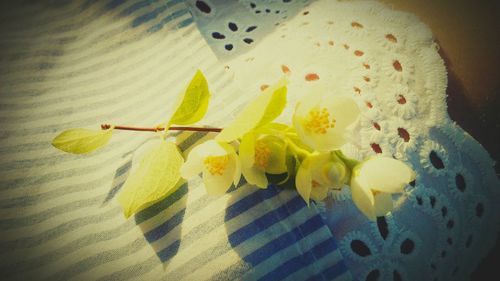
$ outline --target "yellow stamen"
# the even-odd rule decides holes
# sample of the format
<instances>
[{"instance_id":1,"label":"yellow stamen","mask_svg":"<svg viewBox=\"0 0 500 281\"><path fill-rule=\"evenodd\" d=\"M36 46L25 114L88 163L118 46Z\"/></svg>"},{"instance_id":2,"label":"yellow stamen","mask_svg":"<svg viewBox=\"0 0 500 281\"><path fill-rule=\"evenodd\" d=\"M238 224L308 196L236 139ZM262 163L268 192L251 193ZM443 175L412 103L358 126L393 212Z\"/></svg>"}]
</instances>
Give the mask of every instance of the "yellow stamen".
<instances>
[{"instance_id":1,"label":"yellow stamen","mask_svg":"<svg viewBox=\"0 0 500 281\"><path fill-rule=\"evenodd\" d=\"M255 156L254 161L255 159L255 165L260 168L265 169L267 168L271 152L270 148L261 141L257 140L255 144Z\"/></svg>"},{"instance_id":2,"label":"yellow stamen","mask_svg":"<svg viewBox=\"0 0 500 281\"><path fill-rule=\"evenodd\" d=\"M328 129L335 127L336 120L332 117L330 119L330 112L325 108L320 109L312 109L309 113L308 118L305 124L305 128L310 131L314 133L321 134L326 134Z\"/></svg>"},{"instance_id":3,"label":"yellow stamen","mask_svg":"<svg viewBox=\"0 0 500 281\"><path fill-rule=\"evenodd\" d=\"M204 162L208 171L213 175L223 175L225 169L229 161L229 157L228 155L224 155L222 156L210 156L205 159Z\"/></svg>"}]
</instances>

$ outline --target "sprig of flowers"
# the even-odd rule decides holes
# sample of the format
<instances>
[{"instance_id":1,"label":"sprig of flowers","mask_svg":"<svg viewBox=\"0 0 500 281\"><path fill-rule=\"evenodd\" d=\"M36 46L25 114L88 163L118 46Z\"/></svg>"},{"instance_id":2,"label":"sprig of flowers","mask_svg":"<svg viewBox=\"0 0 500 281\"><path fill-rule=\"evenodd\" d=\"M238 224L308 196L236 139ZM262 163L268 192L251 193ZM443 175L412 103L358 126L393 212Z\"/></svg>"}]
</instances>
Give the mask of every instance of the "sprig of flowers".
<instances>
[{"instance_id":1,"label":"sprig of flowers","mask_svg":"<svg viewBox=\"0 0 500 281\"><path fill-rule=\"evenodd\" d=\"M347 141L347 128L357 121L360 112L355 102L350 97L334 96L327 90L318 89L310 93L304 93L307 97L297 103L291 124L282 124L273 122L286 108L287 80L283 79L267 89L244 108L240 113L226 128L182 127L172 125L191 125L201 120L207 112L210 96L207 80L198 70L177 103L172 114L162 126L151 128L139 128L123 126L102 125L100 131L84 129L71 129L63 132L53 139L52 145L63 151L76 154L88 153L108 144L114 130L163 131L159 136L159 141L144 154L139 166L127 179L118 197L126 218L164 198L176 190L183 182L201 174L207 193L213 195L222 195L233 185L237 185L242 175L248 183L264 189L270 184L285 185L290 182L309 206L311 200L324 200L330 190L340 189L347 185L351 188L353 201L362 213L372 220L393 210L392 194L402 192L404 187L415 178L415 173L403 162L388 157L373 157L360 162L346 157L340 149ZM193 147L185 160L176 144L167 137L172 130L219 132L216 137Z\"/></svg>"}]
</instances>

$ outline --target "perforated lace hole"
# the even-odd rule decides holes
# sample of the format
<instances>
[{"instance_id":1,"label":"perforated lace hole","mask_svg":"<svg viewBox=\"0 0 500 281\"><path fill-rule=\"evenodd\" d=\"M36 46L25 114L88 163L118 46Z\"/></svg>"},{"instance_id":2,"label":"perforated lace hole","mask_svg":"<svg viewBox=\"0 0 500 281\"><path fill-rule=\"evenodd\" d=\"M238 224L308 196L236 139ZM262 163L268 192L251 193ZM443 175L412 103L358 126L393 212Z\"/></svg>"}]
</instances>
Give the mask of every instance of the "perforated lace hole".
<instances>
[{"instance_id":1,"label":"perforated lace hole","mask_svg":"<svg viewBox=\"0 0 500 281\"><path fill-rule=\"evenodd\" d=\"M214 39L224 39L226 38L225 35L222 34L218 32L214 32L211 34Z\"/></svg>"},{"instance_id":2,"label":"perforated lace hole","mask_svg":"<svg viewBox=\"0 0 500 281\"><path fill-rule=\"evenodd\" d=\"M380 154L382 153L382 150L379 144L375 143L373 143L370 145L372 149L375 153Z\"/></svg>"},{"instance_id":3,"label":"perforated lace hole","mask_svg":"<svg viewBox=\"0 0 500 281\"><path fill-rule=\"evenodd\" d=\"M406 129L402 128L398 128L398 134L404 141L405 142L409 142L410 140L410 135L408 131Z\"/></svg>"},{"instance_id":4,"label":"perforated lace hole","mask_svg":"<svg viewBox=\"0 0 500 281\"><path fill-rule=\"evenodd\" d=\"M423 199L419 196L417 196L416 199L418 205L423 205Z\"/></svg>"},{"instance_id":5,"label":"perforated lace hole","mask_svg":"<svg viewBox=\"0 0 500 281\"><path fill-rule=\"evenodd\" d=\"M238 30L238 26L234 23L233 22L229 22L228 24L228 28L232 31L234 32Z\"/></svg>"},{"instance_id":6,"label":"perforated lace hole","mask_svg":"<svg viewBox=\"0 0 500 281\"><path fill-rule=\"evenodd\" d=\"M363 76L363 80L367 82L370 82L371 80L371 78L367 76Z\"/></svg>"},{"instance_id":7,"label":"perforated lace hole","mask_svg":"<svg viewBox=\"0 0 500 281\"><path fill-rule=\"evenodd\" d=\"M447 238L447 243L451 246L453 243L453 239L450 237Z\"/></svg>"},{"instance_id":8,"label":"perforated lace hole","mask_svg":"<svg viewBox=\"0 0 500 281\"><path fill-rule=\"evenodd\" d=\"M436 198L434 196L430 196L429 198L430 200L430 204L432 208L434 208L436 203Z\"/></svg>"},{"instance_id":9,"label":"perforated lace hole","mask_svg":"<svg viewBox=\"0 0 500 281\"><path fill-rule=\"evenodd\" d=\"M341 45L345 48L344 49L348 50L350 47L349 45L345 44Z\"/></svg>"},{"instance_id":10,"label":"perforated lace hole","mask_svg":"<svg viewBox=\"0 0 500 281\"><path fill-rule=\"evenodd\" d=\"M416 180L414 180L410 182L409 185L413 187L417 186L416 185Z\"/></svg>"},{"instance_id":11,"label":"perforated lace hole","mask_svg":"<svg viewBox=\"0 0 500 281\"><path fill-rule=\"evenodd\" d=\"M369 64L365 63L363 63L363 67L366 69L370 69L371 67Z\"/></svg>"},{"instance_id":12,"label":"perforated lace hole","mask_svg":"<svg viewBox=\"0 0 500 281\"><path fill-rule=\"evenodd\" d=\"M473 240L473 236L471 235L470 234L467 238L465 245L466 248L469 248L471 245Z\"/></svg>"},{"instance_id":13,"label":"perforated lace hole","mask_svg":"<svg viewBox=\"0 0 500 281\"><path fill-rule=\"evenodd\" d=\"M247 28L246 30L247 34L249 32L251 32L257 28L257 26L251 26Z\"/></svg>"},{"instance_id":14,"label":"perforated lace hole","mask_svg":"<svg viewBox=\"0 0 500 281\"><path fill-rule=\"evenodd\" d=\"M291 72L288 66L286 65L281 65L281 69L284 74L290 74Z\"/></svg>"},{"instance_id":15,"label":"perforated lace hole","mask_svg":"<svg viewBox=\"0 0 500 281\"><path fill-rule=\"evenodd\" d=\"M453 220L449 220L447 223L447 225L446 225L448 229L452 229L454 226L454 221Z\"/></svg>"},{"instance_id":16,"label":"perforated lace hole","mask_svg":"<svg viewBox=\"0 0 500 281\"><path fill-rule=\"evenodd\" d=\"M410 239L405 239L401 245L400 248L401 253L407 255L412 253L414 249L415 245L413 241Z\"/></svg>"},{"instance_id":17,"label":"perforated lace hole","mask_svg":"<svg viewBox=\"0 0 500 281\"><path fill-rule=\"evenodd\" d=\"M244 38L243 40L246 44L250 44L253 43L253 39L249 38Z\"/></svg>"},{"instance_id":18,"label":"perforated lace hole","mask_svg":"<svg viewBox=\"0 0 500 281\"><path fill-rule=\"evenodd\" d=\"M266 84L264 84L260 86L260 90L263 91L264 91L270 86Z\"/></svg>"},{"instance_id":19,"label":"perforated lace hole","mask_svg":"<svg viewBox=\"0 0 500 281\"><path fill-rule=\"evenodd\" d=\"M199 0L197 2L196 0L195 6L202 12L207 14L211 13L211 8L206 2Z\"/></svg>"},{"instance_id":20,"label":"perforated lace hole","mask_svg":"<svg viewBox=\"0 0 500 281\"><path fill-rule=\"evenodd\" d=\"M309 11L305 11L304 10L303 15L308 15L309 13Z\"/></svg>"},{"instance_id":21,"label":"perforated lace hole","mask_svg":"<svg viewBox=\"0 0 500 281\"><path fill-rule=\"evenodd\" d=\"M305 75L305 80L308 81L315 81L320 79L319 75L315 73L310 73Z\"/></svg>"},{"instance_id":22,"label":"perforated lace hole","mask_svg":"<svg viewBox=\"0 0 500 281\"><path fill-rule=\"evenodd\" d=\"M367 276L365 280L368 281L378 281L380 277L380 271L377 269L373 270L367 275Z\"/></svg>"},{"instance_id":23,"label":"perforated lace hole","mask_svg":"<svg viewBox=\"0 0 500 281\"><path fill-rule=\"evenodd\" d=\"M462 174L457 174L455 177L455 181L457 189L462 192L464 192L466 188L466 184L465 179Z\"/></svg>"},{"instance_id":24,"label":"perforated lace hole","mask_svg":"<svg viewBox=\"0 0 500 281\"><path fill-rule=\"evenodd\" d=\"M384 240L388 237L389 231L388 225L386 220L385 217L377 217L377 225L379 232Z\"/></svg>"},{"instance_id":25,"label":"perforated lace hole","mask_svg":"<svg viewBox=\"0 0 500 281\"><path fill-rule=\"evenodd\" d=\"M441 209L441 213L443 217L446 217L448 211L446 207L442 207Z\"/></svg>"},{"instance_id":26,"label":"perforated lace hole","mask_svg":"<svg viewBox=\"0 0 500 281\"><path fill-rule=\"evenodd\" d=\"M475 210L476 214L477 217L481 218L484 212L484 205L482 203L478 203L476 206Z\"/></svg>"},{"instance_id":27,"label":"perforated lace hole","mask_svg":"<svg viewBox=\"0 0 500 281\"><path fill-rule=\"evenodd\" d=\"M364 52L359 50L355 50L357 51L354 51L354 55L360 57L364 55Z\"/></svg>"},{"instance_id":28,"label":"perforated lace hole","mask_svg":"<svg viewBox=\"0 0 500 281\"><path fill-rule=\"evenodd\" d=\"M394 60L393 63L393 67L396 71L401 72L403 70L402 67L401 63L397 60Z\"/></svg>"},{"instance_id":29,"label":"perforated lace hole","mask_svg":"<svg viewBox=\"0 0 500 281\"><path fill-rule=\"evenodd\" d=\"M434 168L439 169L444 169L445 167L443 162L440 157L439 157L435 151L431 151L429 155L429 157Z\"/></svg>"},{"instance_id":30,"label":"perforated lace hole","mask_svg":"<svg viewBox=\"0 0 500 281\"><path fill-rule=\"evenodd\" d=\"M361 95L361 89L357 87L353 87L354 91L357 95Z\"/></svg>"},{"instance_id":31,"label":"perforated lace hole","mask_svg":"<svg viewBox=\"0 0 500 281\"><path fill-rule=\"evenodd\" d=\"M353 240L352 242L351 240L351 245L350 245L353 252L362 257L365 257L371 255L371 252L367 245L362 241L360 240Z\"/></svg>"},{"instance_id":32,"label":"perforated lace hole","mask_svg":"<svg viewBox=\"0 0 500 281\"><path fill-rule=\"evenodd\" d=\"M366 102L367 107L371 109L372 107L373 109L373 106L371 102Z\"/></svg>"},{"instance_id":33,"label":"perforated lace hole","mask_svg":"<svg viewBox=\"0 0 500 281\"><path fill-rule=\"evenodd\" d=\"M330 46L334 46L334 41L330 40L329 39L328 43Z\"/></svg>"},{"instance_id":34,"label":"perforated lace hole","mask_svg":"<svg viewBox=\"0 0 500 281\"><path fill-rule=\"evenodd\" d=\"M381 129L380 125L376 122L374 122L373 125L376 130L380 131Z\"/></svg>"},{"instance_id":35,"label":"perforated lace hole","mask_svg":"<svg viewBox=\"0 0 500 281\"><path fill-rule=\"evenodd\" d=\"M363 25L358 22L354 21L352 23L351 21L351 26L354 28L359 29L363 28Z\"/></svg>"},{"instance_id":36,"label":"perforated lace hole","mask_svg":"<svg viewBox=\"0 0 500 281\"><path fill-rule=\"evenodd\" d=\"M403 279L399 272L396 270L394 270L393 273L393 280L396 281L403 281Z\"/></svg>"},{"instance_id":37,"label":"perforated lace hole","mask_svg":"<svg viewBox=\"0 0 500 281\"><path fill-rule=\"evenodd\" d=\"M386 34L385 37L387 40L393 43L397 43L397 38L392 34Z\"/></svg>"},{"instance_id":38,"label":"perforated lace hole","mask_svg":"<svg viewBox=\"0 0 500 281\"><path fill-rule=\"evenodd\" d=\"M233 49L233 45L231 44L227 44L223 47L228 51L231 51Z\"/></svg>"},{"instance_id":39,"label":"perforated lace hole","mask_svg":"<svg viewBox=\"0 0 500 281\"><path fill-rule=\"evenodd\" d=\"M399 95L397 101L399 104L406 104L406 102L407 102L405 97L403 95Z\"/></svg>"}]
</instances>

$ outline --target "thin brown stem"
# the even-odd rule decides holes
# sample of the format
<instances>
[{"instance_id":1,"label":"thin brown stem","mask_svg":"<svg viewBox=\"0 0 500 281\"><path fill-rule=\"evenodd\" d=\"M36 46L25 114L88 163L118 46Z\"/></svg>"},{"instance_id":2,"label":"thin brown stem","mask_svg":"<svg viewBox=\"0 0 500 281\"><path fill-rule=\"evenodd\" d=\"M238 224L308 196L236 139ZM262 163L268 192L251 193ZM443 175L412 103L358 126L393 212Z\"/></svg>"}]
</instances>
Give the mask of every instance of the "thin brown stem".
<instances>
[{"instance_id":1,"label":"thin brown stem","mask_svg":"<svg viewBox=\"0 0 500 281\"><path fill-rule=\"evenodd\" d=\"M152 128L141 127L121 126L113 126L109 124L102 124L100 128L104 130L112 128L112 127L117 130L139 131L146 131L153 132L162 131L165 129L160 127ZM178 127L172 126L174 127L169 127L169 129L167 130L174 131L188 131L209 132L220 132L223 130L220 128L216 128L194 127L182 127L176 126Z\"/></svg>"}]
</instances>

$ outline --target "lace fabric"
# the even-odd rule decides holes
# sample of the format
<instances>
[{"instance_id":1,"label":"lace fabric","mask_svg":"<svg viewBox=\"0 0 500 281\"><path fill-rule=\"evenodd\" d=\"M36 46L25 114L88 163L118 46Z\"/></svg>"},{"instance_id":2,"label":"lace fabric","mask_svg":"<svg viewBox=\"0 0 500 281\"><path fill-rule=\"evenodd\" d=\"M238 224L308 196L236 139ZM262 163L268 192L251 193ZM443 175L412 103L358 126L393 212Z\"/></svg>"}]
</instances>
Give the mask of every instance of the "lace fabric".
<instances>
[{"instance_id":1,"label":"lace fabric","mask_svg":"<svg viewBox=\"0 0 500 281\"><path fill-rule=\"evenodd\" d=\"M418 174L416 181L402 194L394 197L397 206L393 212L371 223L353 206L348 188L332 193L319 207L334 236L338 240L347 265L356 280L422 280L466 280L494 243L498 229L499 182L492 167L493 161L483 147L448 117L446 101L447 73L430 29L414 15L393 10L375 1L323 1L309 2L297 1L237 1L227 8L216 1L192 1L193 13L202 33L220 58L227 62L226 71L232 73L242 93L248 96L248 100L284 75L289 77L289 104L315 90L319 83L334 95L347 95L355 98L362 111L361 119L352 131L350 143L342 150L353 158L362 159L370 155L379 154L397 158L409 164ZM224 12L207 16L195 6L201 2ZM278 121L289 121L294 107L290 106ZM250 43L244 41L248 33L258 30ZM229 39L239 42L228 50ZM286 10L286 18L276 16Z\"/></svg>"}]
</instances>

